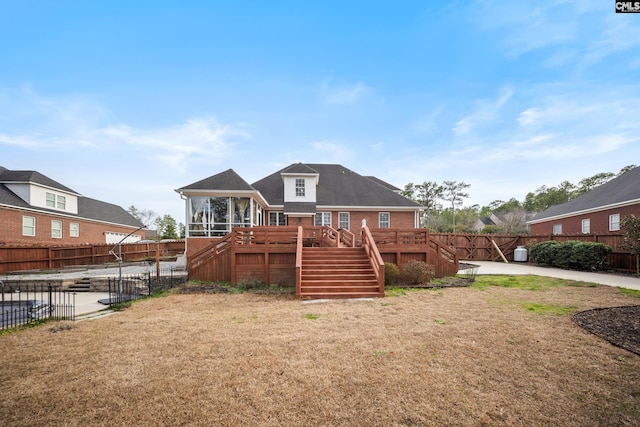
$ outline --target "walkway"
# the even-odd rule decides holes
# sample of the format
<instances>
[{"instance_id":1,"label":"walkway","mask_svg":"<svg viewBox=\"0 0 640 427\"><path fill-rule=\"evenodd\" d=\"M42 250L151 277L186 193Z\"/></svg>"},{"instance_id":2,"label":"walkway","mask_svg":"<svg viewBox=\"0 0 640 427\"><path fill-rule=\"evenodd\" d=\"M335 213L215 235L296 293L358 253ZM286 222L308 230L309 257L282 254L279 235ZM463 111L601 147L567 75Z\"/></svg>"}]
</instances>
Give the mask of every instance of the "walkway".
<instances>
[{"instance_id":1,"label":"walkway","mask_svg":"<svg viewBox=\"0 0 640 427\"><path fill-rule=\"evenodd\" d=\"M479 275L489 275L493 274L510 275L536 275L601 284L603 285L627 288L636 290L640 290L640 278L633 276L616 274L601 272L592 272L576 271L547 267L534 266L527 263L510 262L509 264L499 262L481 261L476 261L470 260L469 263L480 266L477 273ZM463 274L464 270L459 273Z\"/></svg>"}]
</instances>

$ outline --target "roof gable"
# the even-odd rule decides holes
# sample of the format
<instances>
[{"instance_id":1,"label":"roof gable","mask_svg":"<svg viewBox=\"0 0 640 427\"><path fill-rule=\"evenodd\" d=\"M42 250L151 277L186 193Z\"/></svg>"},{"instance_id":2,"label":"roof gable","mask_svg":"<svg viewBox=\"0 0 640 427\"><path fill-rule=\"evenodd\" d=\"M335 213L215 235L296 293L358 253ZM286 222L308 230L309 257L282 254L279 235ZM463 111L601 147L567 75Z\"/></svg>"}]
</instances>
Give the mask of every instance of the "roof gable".
<instances>
[{"instance_id":1,"label":"roof gable","mask_svg":"<svg viewBox=\"0 0 640 427\"><path fill-rule=\"evenodd\" d=\"M225 171L188 185L177 190L177 191L186 190L213 190L236 191L251 191L255 189L242 178L232 169L229 169Z\"/></svg>"},{"instance_id":2,"label":"roof gable","mask_svg":"<svg viewBox=\"0 0 640 427\"><path fill-rule=\"evenodd\" d=\"M421 205L395 192L386 185L382 185L368 177L362 176L343 166L335 164L294 164L274 173L252 184L265 198L270 205L284 205L284 189L282 184L281 175L285 171L289 172L293 169L300 171L312 170L319 174L316 201L318 206L372 207L404 207L412 209L420 208Z\"/></svg>"},{"instance_id":3,"label":"roof gable","mask_svg":"<svg viewBox=\"0 0 640 427\"><path fill-rule=\"evenodd\" d=\"M534 216L530 222L536 222L547 219L579 213L584 211L605 209L610 206L636 201L640 204L640 167L636 167L613 179L568 202L552 206L546 210Z\"/></svg>"},{"instance_id":4,"label":"roof gable","mask_svg":"<svg viewBox=\"0 0 640 427\"><path fill-rule=\"evenodd\" d=\"M77 195L80 194L75 191L36 171L32 171L24 170L26 171L9 170L5 168L0 168L0 183L31 183L52 188Z\"/></svg>"},{"instance_id":5,"label":"roof gable","mask_svg":"<svg viewBox=\"0 0 640 427\"><path fill-rule=\"evenodd\" d=\"M318 172L314 169L308 165L302 163L298 163L289 166L281 171L281 174L318 174Z\"/></svg>"}]
</instances>

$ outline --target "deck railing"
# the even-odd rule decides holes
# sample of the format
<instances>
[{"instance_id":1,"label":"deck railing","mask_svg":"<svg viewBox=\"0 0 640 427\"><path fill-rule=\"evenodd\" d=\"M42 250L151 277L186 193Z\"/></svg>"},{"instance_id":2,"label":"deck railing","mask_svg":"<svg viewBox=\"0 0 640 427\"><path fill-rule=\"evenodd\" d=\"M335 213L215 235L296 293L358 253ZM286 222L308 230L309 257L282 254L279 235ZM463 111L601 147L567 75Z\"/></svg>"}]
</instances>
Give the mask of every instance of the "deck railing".
<instances>
[{"instance_id":1,"label":"deck railing","mask_svg":"<svg viewBox=\"0 0 640 427\"><path fill-rule=\"evenodd\" d=\"M303 230L301 226L299 226L297 235L296 244L296 266L295 264L296 272L296 295L301 295L302 273L302 259L303 237Z\"/></svg>"},{"instance_id":2,"label":"deck railing","mask_svg":"<svg viewBox=\"0 0 640 427\"><path fill-rule=\"evenodd\" d=\"M362 246L368 256L376 277L378 284L378 288L379 292L384 293L385 271L385 267L384 262L373 238L371 232L367 226L363 224L362 231Z\"/></svg>"}]
</instances>

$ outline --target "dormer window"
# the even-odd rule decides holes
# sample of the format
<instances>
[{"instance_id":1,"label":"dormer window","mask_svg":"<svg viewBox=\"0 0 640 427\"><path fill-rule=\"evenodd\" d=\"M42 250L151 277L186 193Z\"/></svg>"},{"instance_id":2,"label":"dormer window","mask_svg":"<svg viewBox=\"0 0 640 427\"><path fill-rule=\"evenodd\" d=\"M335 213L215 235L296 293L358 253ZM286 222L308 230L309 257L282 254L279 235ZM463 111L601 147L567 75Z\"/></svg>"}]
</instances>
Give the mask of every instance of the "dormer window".
<instances>
[{"instance_id":1,"label":"dormer window","mask_svg":"<svg viewBox=\"0 0 640 427\"><path fill-rule=\"evenodd\" d=\"M297 178L295 180L295 186L296 196L299 197L305 197L305 179Z\"/></svg>"},{"instance_id":2,"label":"dormer window","mask_svg":"<svg viewBox=\"0 0 640 427\"><path fill-rule=\"evenodd\" d=\"M66 197L61 195L55 195L57 194L46 192L46 207L56 209L62 210L66 210Z\"/></svg>"},{"instance_id":3,"label":"dormer window","mask_svg":"<svg viewBox=\"0 0 640 427\"><path fill-rule=\"evenodd\" d=\"M56 206L56 198L55 194L46 192L46 206L50 208L55 208Z\"/></svg>"}]
</instances>

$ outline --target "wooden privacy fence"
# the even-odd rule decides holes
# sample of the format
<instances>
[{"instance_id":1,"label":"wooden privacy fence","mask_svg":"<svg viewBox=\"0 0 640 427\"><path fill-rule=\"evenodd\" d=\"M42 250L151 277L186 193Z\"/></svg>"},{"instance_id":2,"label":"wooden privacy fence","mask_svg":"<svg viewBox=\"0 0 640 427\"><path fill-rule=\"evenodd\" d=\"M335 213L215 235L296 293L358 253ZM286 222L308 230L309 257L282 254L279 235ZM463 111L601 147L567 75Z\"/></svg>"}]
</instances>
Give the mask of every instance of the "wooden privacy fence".
<instances>
[{"instance_id":1,"label":"wooden privacy fence","mask_svg":"<svg viewBox=\"0 0 640 427\"><path fill-rule=\"evenodd\" d=\"M617 234L543 235L509 235L487 234L430 233L431 237L439 241L444 245L454 248L460 260L482 260L503 262L496 245L509 261L513 261L514 250L520 245L528 248L537 243L553 240L558 241L577 241L603 243L611 247L613 251L607 258L607 264L611 269L635 271L635 257L621 248L623 241L623 234Z\"/></svg>"},{"instance_id":2,"label":"wooden privacy fence","mask_svg":"<svg viewBox=\"0 0 640 427\"><path fill-rule=\"evenodd\" d=\"M82 265L98 265L117 261L116 257L109 251L113 250L117 254L121 254L124 262L139 261L156 257L156 253L161 257L173 256L184 253L186 243L182 240L175 241L142 243L129 243L121 245L120 250L112 244L68 246L28 246L8 245L0 246L0 273L34 270L43 270Z\"/></svg>"}]
</instances>

